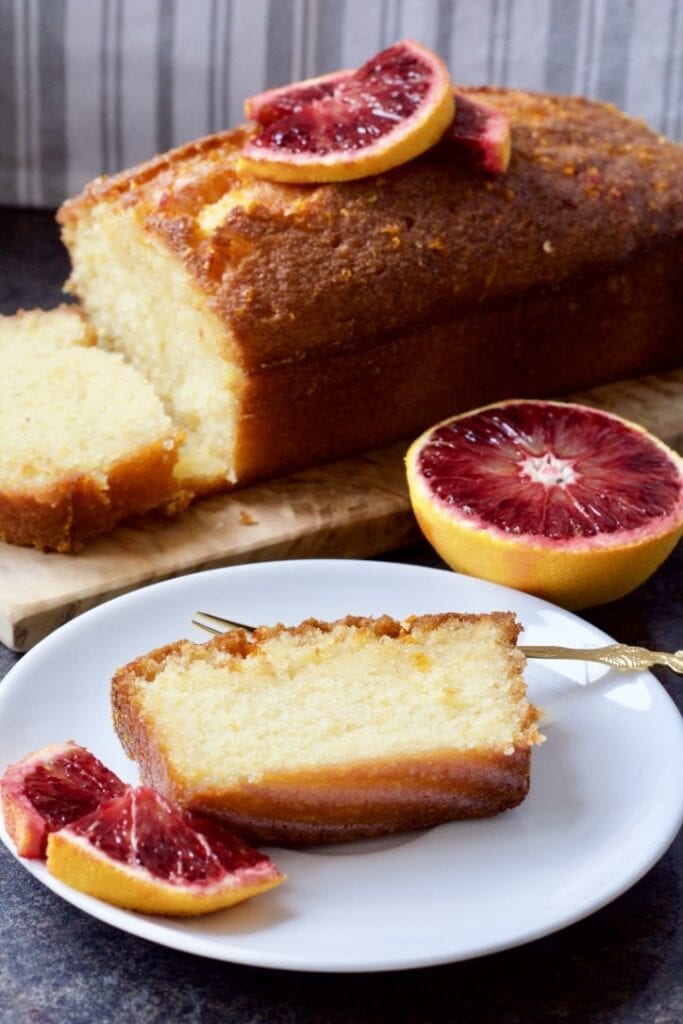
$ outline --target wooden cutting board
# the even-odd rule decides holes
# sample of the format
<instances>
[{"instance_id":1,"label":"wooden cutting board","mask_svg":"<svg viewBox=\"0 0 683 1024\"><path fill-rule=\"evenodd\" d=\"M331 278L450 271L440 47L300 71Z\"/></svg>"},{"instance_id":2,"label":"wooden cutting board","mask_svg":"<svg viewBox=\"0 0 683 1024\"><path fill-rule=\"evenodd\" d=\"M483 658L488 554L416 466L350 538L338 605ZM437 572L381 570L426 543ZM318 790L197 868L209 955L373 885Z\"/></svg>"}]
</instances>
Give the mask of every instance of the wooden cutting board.
<instances>
[{"instance_id":1,"label":"wooden cutting board","mask_svg":"<svg viewBox=\"0 0 683 1024\"><path fill-rule=\"evenodd\" d=\"M121 528L91 543L85 551L72 555L44 553L0 543L0 641L16 651L25 651L55 628L85 610L109 598L148 583L202 569L272 559L316 557L365 557L396 549L420 538L411 511L404 477L403 458L407 445L403 442L391 448L305 472L284 479L197 503L173 523L150 520ZM608 409L640 423L678 450L683 450L683 368L674 372L606 386L573 397L578 400Z\"/></svg>"}]
</instances>

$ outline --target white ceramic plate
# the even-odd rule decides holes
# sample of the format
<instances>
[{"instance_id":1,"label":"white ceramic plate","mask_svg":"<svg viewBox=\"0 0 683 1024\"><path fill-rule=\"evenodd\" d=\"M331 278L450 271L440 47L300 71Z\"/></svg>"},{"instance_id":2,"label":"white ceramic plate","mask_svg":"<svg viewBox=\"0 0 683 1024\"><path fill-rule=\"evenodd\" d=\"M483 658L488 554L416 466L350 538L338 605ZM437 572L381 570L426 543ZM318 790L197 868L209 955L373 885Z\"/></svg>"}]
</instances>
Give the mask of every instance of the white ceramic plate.
<instances>
[{"instance_id":1,"label":"white ceramic plate","mask_svg":"<svg viewBox=\"0 0 683 1024\"><path fill-rule=\"evenodd\" d=\"M29 872L69 902L104 922L163 945L221 960L280 968L316 971L374 971L424 966L469 958L508 948L553 932L589 914L627 889L664 853L683 821L683 727L677 708L649 673L622 674L576 662L531 662L526 670L531 698L545 710L545 744L534 752L531 794L519 808L492 819L454 824L389 840L363 842L305 852L270 851L289 878L282 887L235 908L189 921L153 918L118 909L74 891L50 877L42 863L21 861ZM198 573L143 588L85 613L44 640L16 665L0 686L0 768L47 744L72 738L89 748L124 779L137 782L137 770L125 757L110 724L109 681L114 668L154 647L181 637L206 638L189 620L196 610L207 610L249 623L297 622L306 617L333 618L349 613L405 615L433 611L515 610L525 628L524 641L592 647L610 639L574 615L518 592L444 571L379 562L322 560L264 563Z\"/></svg>"}]
</instances>

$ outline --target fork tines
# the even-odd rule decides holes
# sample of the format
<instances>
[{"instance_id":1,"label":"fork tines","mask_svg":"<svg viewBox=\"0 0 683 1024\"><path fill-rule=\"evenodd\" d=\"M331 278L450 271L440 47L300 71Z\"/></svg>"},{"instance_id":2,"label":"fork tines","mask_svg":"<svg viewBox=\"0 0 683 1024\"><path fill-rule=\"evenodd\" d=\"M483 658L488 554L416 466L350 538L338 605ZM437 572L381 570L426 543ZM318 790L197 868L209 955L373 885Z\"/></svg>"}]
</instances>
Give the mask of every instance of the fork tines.
<instances>
[{"instance_id":1,"label":"fork tines","mask_svg":"<svg viewBox=\"0 0 683 1024\"><path fill-rule=\"evenodd\" d=\"M195 625L214 635L219 635L231 629L239 628L244 630L248 633L253 632L254 627L209 613L201 611L195 611L195 617L191 621Z\"/></svg>"}]
</instances>

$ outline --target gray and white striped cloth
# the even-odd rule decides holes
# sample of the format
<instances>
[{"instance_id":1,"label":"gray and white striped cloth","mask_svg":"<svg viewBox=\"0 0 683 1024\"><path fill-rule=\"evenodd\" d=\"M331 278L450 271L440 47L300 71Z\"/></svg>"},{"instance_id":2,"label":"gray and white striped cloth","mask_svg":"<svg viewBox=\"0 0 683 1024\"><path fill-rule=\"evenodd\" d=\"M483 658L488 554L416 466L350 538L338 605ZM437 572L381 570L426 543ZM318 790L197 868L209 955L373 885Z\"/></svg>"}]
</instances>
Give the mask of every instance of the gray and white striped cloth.
<instances>
[{"instance_id":1,"label":"gray and white striped cloth","mask_svg":"<svg viewBox=\"0 0 683 1024\"><path fill-rule=\"evenodd\" d=\"M121 169L177 144L241 121L243 98L262 89L338 68L356 66L377 50L403 37L413 37L443 55L457 83L509 85L537 90L582 94L611 101L673 138L683 139L683 0L0 0L0 205L55 206L96 175Z\"/></svg>"}]
</instances>

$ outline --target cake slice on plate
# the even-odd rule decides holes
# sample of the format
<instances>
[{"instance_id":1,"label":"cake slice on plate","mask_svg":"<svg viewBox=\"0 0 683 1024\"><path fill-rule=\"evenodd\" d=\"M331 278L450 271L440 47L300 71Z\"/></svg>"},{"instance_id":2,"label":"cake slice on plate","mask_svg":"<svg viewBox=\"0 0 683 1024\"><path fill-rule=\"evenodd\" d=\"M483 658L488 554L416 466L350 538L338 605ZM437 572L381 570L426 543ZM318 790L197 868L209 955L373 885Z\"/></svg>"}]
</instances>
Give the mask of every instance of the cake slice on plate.
<instances>
[{"instance_id":1,"label":"cake slice on plate","mask_svg":"<svg viewBox=\"0 0 683 1024\"><path fill-rule=\"evenodd\" d=\"M429 614L399 622L386 616L377 619L352 617L330 623L308 620L296 627L260 628L250 640L243 630L234 630L202 645L183 640L152 652L119 669L111 683L115 727L127 753L138 763L143 781L183 805L215 816L252 841L298 846L355 839L426 827L457 819L487 816L517 806L529 789L531 747L539 740L536 709L528 702L522 671L526 660L516 647L519 626L511 612L483 615Z\"/></svg>"}]
</instances>

